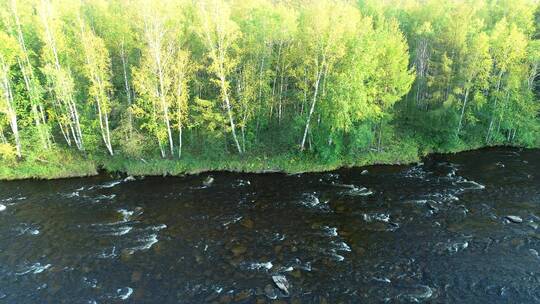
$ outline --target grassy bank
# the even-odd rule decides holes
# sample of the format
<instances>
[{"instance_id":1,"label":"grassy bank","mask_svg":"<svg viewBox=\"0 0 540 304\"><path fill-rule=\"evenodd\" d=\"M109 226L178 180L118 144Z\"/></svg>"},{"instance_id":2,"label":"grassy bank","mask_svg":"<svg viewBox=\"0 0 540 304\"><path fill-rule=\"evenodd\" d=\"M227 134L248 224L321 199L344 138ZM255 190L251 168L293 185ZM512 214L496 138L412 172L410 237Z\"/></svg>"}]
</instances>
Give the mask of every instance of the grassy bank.
<instances>
[{"instance_id":1,"label":"grassy bank","mask_svg":"<svg viewBox=\"0 0 540 304\"><path fill-rule=\"evenodd\" d=\"M30 156L21 161L8 163L3 163L0 167L0 180L34 179L50 179L96 175L100 169L110 173L139 176L162 175L173 175L194 174L211 171L226 171L259 173L279 171L289 173L312 172L328 171L343 167L355 167L379 164L406 164L416 162L430 153L453 153L482 148L486 146L455 147L450 150L427 150L411 144L403 144L399 146L394 146L382 152L368 151L353 156L332 160L324 160L308 154L291 154L267 156L255 155L227 155L219 159L215 158L204 158L188 154L184 155L181 160L154 158L131 159L121 156L107 157L109 156L88 157L75 153L64 151L56 151L46 155Z\"/></svg>"}]
</instances>

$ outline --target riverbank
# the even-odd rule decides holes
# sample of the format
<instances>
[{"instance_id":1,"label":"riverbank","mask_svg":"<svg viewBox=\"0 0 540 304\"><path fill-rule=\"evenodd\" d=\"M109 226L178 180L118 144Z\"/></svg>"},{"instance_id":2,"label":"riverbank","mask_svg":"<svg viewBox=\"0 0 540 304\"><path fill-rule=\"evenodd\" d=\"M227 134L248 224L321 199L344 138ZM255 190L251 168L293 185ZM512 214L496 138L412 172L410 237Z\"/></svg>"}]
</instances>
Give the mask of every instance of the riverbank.
<instances>
[{"instance_id":1,"label":"riverbank","mask_svg":"<svg viewBox=\"0 0 540 304\"><path fill-rule=\"evenodd\" d=\"M45 179L71 178L97 175L101 170L109 174L140 176L175 176L217 171L224 171L250 173L282 172L291 174L298 173L331 171L339 168L358 167L373 165L402 165L418 162L423 158L431 154L449 154L488 148L497 146L472 146L443 151L437 150L423 150L413 145L403 144L381 152L371 151L359 154L354 157L346 157L334 160L324 160L308 154L289 154L269 156L253 155L227 155L219 159L203 158L188 154L184 155L181 160L173 159L149 158L131 159L121 156L115 156L85 157L77 153L64 150L59 150L37 157L28 157L24 160L19 162L3 163L0 167L0 180Z\"/></svg>"}]
</instances>

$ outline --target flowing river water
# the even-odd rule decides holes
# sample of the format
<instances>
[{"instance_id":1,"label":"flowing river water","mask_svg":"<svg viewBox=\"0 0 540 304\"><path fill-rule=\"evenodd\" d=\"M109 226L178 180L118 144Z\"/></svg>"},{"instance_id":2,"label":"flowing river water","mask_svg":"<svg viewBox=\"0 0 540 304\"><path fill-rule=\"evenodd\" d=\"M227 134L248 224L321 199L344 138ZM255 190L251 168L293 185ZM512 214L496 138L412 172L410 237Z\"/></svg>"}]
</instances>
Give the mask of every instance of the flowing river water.
<instances>
[{"instance_id":1,"label":"flowing river water","mask_svg":"<svg viewBox=\"0 0 540 304\"><path fill-rule=\"evenodd\" d=\"M215 173L183 177L150 177L133 180L102 176L64 180L0 182L0 303L386 303L540 303L540 151L501 148L430 157L420 164L408 166L378 166L299 175ZM204 181L211 174L214 183L204 185Z\"/></svg>"}]
</instances>

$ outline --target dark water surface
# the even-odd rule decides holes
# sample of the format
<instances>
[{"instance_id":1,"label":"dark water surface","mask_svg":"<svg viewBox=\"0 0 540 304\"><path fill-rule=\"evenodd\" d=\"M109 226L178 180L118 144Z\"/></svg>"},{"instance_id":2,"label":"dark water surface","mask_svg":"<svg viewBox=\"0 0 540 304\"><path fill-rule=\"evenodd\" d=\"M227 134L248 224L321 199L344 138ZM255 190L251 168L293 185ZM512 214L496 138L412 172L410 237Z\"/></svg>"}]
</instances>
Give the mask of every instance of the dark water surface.
<instances>
[{"instance_id":1,"label":"dark water surface","mask_svg":"<svg viewBox=\"0 0 540 304\"><path fill-rule=\"evenodd\" d=\"M0 303L269 303L275 298L278 303L540 303L540 150L491 149L448 156L435 156L416 166L385 166L343 170L330 173L293 175L275 174L262 175L214 173L215 182L208 187L201 186L206 175L178 178L148 178L132 181L103 177L49 181L0 182L0 252ZM274 275L282 275L290 285L287 294L272 281Z\"/></svg>"}]
</instances>

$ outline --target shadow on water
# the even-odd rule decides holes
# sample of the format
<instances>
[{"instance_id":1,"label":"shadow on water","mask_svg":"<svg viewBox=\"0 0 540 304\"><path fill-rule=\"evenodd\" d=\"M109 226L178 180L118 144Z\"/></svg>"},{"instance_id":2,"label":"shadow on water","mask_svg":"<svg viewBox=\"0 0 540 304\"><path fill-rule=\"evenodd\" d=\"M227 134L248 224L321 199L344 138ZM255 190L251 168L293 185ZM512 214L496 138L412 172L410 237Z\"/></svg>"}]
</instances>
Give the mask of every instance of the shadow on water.
<instances>
[{"instance_id":1,"label":"shadow on water","mask_svg":"<svg viewBox=\"0 0 540 304\"><path fill-rule=\"evenodd\" d=\"M56 181L21 181L0 183L0 303L266 303L276 299L282 303L408 303L412 302L483 303L540 303L540 151L498 148L450 155L437 155L416 166L379 166L300 175L212 173L213 182L204 174L199 176L113 180L104 176Z\"/></svg>"}]
</instances>

